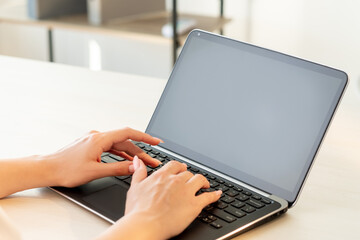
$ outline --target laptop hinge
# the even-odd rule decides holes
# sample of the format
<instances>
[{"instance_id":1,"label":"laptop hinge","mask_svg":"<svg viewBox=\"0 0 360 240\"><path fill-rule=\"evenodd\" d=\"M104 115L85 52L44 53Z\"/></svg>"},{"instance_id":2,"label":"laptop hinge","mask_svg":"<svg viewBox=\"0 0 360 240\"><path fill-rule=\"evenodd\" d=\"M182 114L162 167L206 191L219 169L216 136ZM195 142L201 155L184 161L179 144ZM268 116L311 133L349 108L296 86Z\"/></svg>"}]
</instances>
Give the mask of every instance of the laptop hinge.
<instances>
[{"instance_id":1,"label":"laptop hinge","mask_svg":"<svg viewBox=\"0 0 360 240\"><path fill-rule=\"evenodd\" d=\"M221 177L237 184L255 192L261 195L268 197L273 194L264 191L262 190L249 185L239 180L222 173L206 166L196 162L190 159L175 153L160 146L152 146L152 147L164 152L177 158L183 161L188 162L193 165L212 173Z\"/></svg>"}]
</instances>

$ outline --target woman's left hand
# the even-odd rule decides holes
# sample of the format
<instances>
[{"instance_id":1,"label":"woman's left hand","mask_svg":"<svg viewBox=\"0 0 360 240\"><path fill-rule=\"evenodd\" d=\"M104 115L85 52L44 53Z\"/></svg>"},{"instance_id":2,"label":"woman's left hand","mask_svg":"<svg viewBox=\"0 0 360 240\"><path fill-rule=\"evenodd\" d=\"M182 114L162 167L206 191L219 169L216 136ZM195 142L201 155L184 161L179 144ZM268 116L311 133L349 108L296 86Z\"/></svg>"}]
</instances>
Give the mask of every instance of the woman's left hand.
<instances>
[{"instance_id":1,"label":"woman's left hand","mask_svg":"<svg viewBox=\"0 0 360 240\"><path fill-rule=\"evenodd\" d=\"M59 186L72 187L87 183L92 180L108 176L131 175L134 171L132 160L135 155L142 159L145 164L152 166L158 166L161 162L149 156L145 152L130 141L131 140L138 141L154 145L160 144L161 140L150 135L130 128L123 129L106 132L102 132L92 131L87 135L79 139L55 153L44 157L45 159L52 167L52 173L56 179L55 183ZM120 162L106 163L101 163L101 154L104 152L111 152L129 160Z\"/></svg>"}]
</instances>

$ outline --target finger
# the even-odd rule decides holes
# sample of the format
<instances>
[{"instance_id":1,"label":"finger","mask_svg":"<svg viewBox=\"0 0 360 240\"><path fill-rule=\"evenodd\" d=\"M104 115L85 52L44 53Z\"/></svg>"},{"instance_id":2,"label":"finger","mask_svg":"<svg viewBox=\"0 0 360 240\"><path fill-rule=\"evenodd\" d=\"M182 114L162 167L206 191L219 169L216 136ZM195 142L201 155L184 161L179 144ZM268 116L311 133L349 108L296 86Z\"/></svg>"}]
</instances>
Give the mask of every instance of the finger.
<instances>
[{"instance_id":1,"label":"finger","mask_svg":"<svg viewBox=\"0 0 360 240\"><path fill-rule=\"evenodd\" d=\"M133 157L124 152L119 152L119 155L124 158L128 160L133 161Z\"/></svg>"},{"instance_id":2,"label":"finger","mask_svg":"<svg viewBox=\"0 0 360 240\"><path fill-rule=\"evenodd\" d=\"M192 178L193 176L194 178L194 174L188 171L184 171L184 172L179 173L177 176L185 182L189 182L187 181Z\"/></svg>"},{"instance_id":3,"label":"finger","mask_svg":"<svg viewBox=\"0 0 360 240\"><path fill-rule=\"evenodd\" d=\"M201 208L203 208L208 205L212 203L217 201L221 197L222 191L220 190L212 192L206 192L201 194L195 197L198 199Z\"/></svg>"},{"instance_id":4,"label":"finger","mask_svg":"<svg viewBox=\"0 0 360 240\"><path fill-rule=\"evenodd\" d=\"M100 178L110 176L118 176L131 175L133 172L130 167L130 171L129 170L129 166L131 166L133 163L129 161L121 161L123 162L105 163L95 163L94 166L95 164L94 172L95 178Z\"/></svg>"},{"instance_id":5,"label":"finger","mask_svg":"<svg viewBox=\"0 0 360 240\"><path fill-rule=\"evenodd\" d=\"M119 151L114 149L110 149L108 152L112 153L128 160L131 161L133 160L133 157L122 151Z\"/></svg>"},{"instance_id":6,"label":"finger","mask_svg":"<svg viewBox=\"0 0 360 240\"><path fill-rule=\"evenodd\" d=\"M202 175L200 174L196 174L195 176L190 179L187 183L192 190L193 188L194 192L197 192L199 189L204 188L210 188L208 180Z\"/></svg>"},{"instance_id":7,"label":"finger","mask_svg":"<svg viewBox=\"0 0 360 240\"><path fill-rule=\"evenodd\" d=\"M134 171L132 178L131 185L136 184L140 182L146 178L147 176L147 170L145 164L136 156L135 156L133 161L135 173Z\"/></svg>"},{"instance_id":8,"label":"finger","mask_svg":"<svg viewBox=\"0 0 360 240\"><path fill-rule=\"evenodd\" d=\"M162 140L140 131L129 128L125 128L123 129L110 131L105 133L109 138L109 139L112 143L112 145L116 143L123 142L129 139L130 139L147 143L151 145L158 145Z\"/></svg>"},{"instance_id":9,"label":"finger","mask_svg":"<svg viewBox=\"0 0 360 240\"><path fill-rule=\"evenodd\" d=\"M187 170L187 168L186 164L178 162L173 160L168 163L163 167L157 172L166 172L170 174L177 174L183 172Z\"/></svg>"},{"instance_id":10,"label":"finger","mask_svg":"<svg viewBox=\"0 0 360 240\"><path fill-rule=\"evenodd\" d=\"M144 152L143 152L139 154L136 154L139 158L143 160L146 165L151 165L149 166L155 167L159 166L160 163L161 165L161 161L158 160L150 157L149 155ZM120 152L116 150L112 149L108 151L109 152L120 156L128 160L133 161L133 156L131 156L125 152Z\"/></svg>"},{"instance_id":11,"label":"finger","mask_svg":"<svg viewBox=\"0 0 360 240\"><path fill-rule=\"evenodd\" d=\"M158 167L157 166L162 163L158 160L151 157L147 154L140 148L134 144L130 141L126 141L121 143L116 144L111 148L114 149L123 151L130 156L134 156L136 155L141 159L143 160L145 164L150 165L154 167Z\"/></svg>"}]
</instances>

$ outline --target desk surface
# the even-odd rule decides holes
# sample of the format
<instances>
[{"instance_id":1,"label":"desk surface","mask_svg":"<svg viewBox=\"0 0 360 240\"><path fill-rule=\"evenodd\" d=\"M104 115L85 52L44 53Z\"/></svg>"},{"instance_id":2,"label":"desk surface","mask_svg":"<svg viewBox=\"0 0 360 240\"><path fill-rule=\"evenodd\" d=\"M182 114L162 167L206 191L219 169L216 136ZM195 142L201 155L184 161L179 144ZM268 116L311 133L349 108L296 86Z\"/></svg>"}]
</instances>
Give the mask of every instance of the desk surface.
<instances>
[{"instance_id":1,"label":"desk surface","mask_svg":"<svg viewBox=\"0 0 360 240\"><path fill-rule=\"evenodd\" d=\"M5 158L52 152L92 129L106 130L130 126L144 131L166 82L165 80L108 72L96 72L74 67L6 57L0 57L0 115L1 119L0 132L0 158ZM278 219L242 235L236 239L290 239L337 239L357 239L360 235L358 216L360 212L360 173L360 152L359 148L360 130L360 92L355 80L349 88L319 154L297 205L286 214ZM90 239L111 226L107 222L47 189L43 188L20 192L0 201L0 204L8 215L16 224L25 239Z\"/></svg>"}]
</instances>

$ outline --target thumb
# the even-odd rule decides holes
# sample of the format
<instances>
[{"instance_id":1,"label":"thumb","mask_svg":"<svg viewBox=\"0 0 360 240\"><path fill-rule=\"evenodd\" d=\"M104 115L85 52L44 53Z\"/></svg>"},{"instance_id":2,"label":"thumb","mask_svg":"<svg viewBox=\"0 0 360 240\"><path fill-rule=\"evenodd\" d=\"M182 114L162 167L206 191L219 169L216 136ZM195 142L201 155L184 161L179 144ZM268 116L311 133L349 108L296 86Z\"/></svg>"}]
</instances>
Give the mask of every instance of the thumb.
<instances>
[{"instance_id":1,"label":"thumb","mask_svg":"<svg viewBox=\"0 0 360 240\"><path fill-rule=\"evenodd\" d=\"M140 182L146 178L147 176L147 170L145 165L142 160L140 160L136 155L133 160L133 163L135 172L133 173L132 180L131 184L135 184Z\"/></svg>"}]
</instances>

